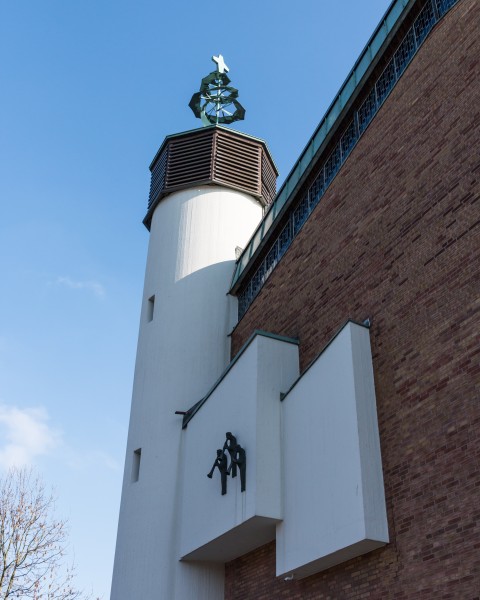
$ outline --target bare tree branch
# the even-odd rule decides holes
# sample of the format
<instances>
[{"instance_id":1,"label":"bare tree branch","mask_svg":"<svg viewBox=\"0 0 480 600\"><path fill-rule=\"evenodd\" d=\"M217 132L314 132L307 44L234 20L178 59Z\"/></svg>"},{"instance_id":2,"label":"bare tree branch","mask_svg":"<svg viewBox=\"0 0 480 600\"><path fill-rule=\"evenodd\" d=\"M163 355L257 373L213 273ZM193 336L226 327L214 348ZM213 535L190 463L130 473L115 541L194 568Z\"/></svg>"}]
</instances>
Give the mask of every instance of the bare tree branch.
<instances>
[{"instance_id":1,"label":"bare tree branch","mask_svg":"<svg viewBox=\"0 0 480 600\"><path fill-rule=\"evenodd\" d=\"M11 469L0 481L0 600L14 599L49 600L88 600L86 596L74 586L74 567L64 569L62 561L68 539L66 522L54 518L54 497L46 492L42 481L29 469Z\"/></svg>"}]
</instances>

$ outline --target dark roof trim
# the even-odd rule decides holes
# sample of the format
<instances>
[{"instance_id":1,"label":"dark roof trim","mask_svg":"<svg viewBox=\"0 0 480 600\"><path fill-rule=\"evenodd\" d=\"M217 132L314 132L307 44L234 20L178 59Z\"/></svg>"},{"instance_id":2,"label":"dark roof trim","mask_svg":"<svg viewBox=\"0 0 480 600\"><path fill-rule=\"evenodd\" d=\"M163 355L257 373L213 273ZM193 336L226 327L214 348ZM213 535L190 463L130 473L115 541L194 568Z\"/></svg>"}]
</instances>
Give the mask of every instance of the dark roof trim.
<instances>
[{"instance_id":1,"label":"dark roof trim","mask_svg":"<svg viewBox=\"0 0 480 600\"><path fill-rule=\"evenodd\" d=\"M263 218L237 262L231 285L233 294L238 289L248 265L254 262L270 237L271 233L292 202L300 188L311 173L317 161L334 135L338 130L348 112L361 92L365 83L381 59L385 51L417 0L393 0L341 87L300 156L285 180L276 197Z\"/></svg>"}]
</instances>

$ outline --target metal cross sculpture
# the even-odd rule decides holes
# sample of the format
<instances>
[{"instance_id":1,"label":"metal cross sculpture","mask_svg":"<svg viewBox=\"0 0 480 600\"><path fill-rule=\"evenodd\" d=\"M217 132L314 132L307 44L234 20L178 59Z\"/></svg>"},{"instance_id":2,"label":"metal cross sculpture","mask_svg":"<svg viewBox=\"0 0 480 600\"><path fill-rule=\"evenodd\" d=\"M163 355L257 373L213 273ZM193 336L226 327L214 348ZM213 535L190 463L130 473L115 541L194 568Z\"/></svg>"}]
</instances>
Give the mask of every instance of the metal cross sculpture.
<instances>
[{"instance_id":1,"label":"metal cross sculpture","mask_svg":"<svg viewBox=\"0 0 480 600\"><path fill-rule=\"evenodd\" d=\"M220 54L217 56L213 56L212 60L216 65L216 70L212 72L204 78L202 80L199 92L192 95L189 105L196 117L201 119L204 126L208 126L214 124L228 124L238 120L243 120L245 116L245 110L242 105L238 102L238 89L229 86L230 80L226 73L230 70L225 63L223 56Z\"/></svg>"}]
</instances>

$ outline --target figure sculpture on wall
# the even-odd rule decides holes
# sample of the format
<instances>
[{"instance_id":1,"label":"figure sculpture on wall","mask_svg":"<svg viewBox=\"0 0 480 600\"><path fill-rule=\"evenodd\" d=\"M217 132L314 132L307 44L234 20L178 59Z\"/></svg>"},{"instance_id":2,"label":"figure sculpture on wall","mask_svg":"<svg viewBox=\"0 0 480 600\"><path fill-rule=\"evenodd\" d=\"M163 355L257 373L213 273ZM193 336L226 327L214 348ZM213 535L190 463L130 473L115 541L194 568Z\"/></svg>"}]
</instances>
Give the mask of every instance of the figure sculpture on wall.
<instances>
[{"instance_id":1,"label":"figure sculpture on wall","mask_svg":"<svg viewBox=\"0 0 480 600\"><path fill-rule=\"evenodd\" d=\"M236 437L230 432L226 432L226 440L223 447L223 452L228 451L230 457L230 461L229 474L231 474L232 478L236 477L237 473L237 466L233 459L234 454L237 443Z\"/></svg>"},{"instance_id":2,"label":"figure sculpture on wall","mask_svg":"<svg viewBox=\"0 0 480 600\"><path fill-rule=\"evenodd\" d=\"M238 443L236 438L231 432L227 432L225 442L222 449L217 449L217 456L207 477L212 478L216 467L219 471L221 476L221 483L222 495L225 495L227 491L227 476L231 475L232 478L236 477L238 468L240 472L241 488L241 492L244 492L246 488L246 453L244 448ZM227 452L230 458L230 464L228 464Z\"/></svg>"},{"instance_id":3,"label":"figure sculpture on wall","mask_svg":"<svg viewBox=\"0 0 480 600\"><path fill-rule=\"evenodd\" d=\"M217 456L210 471L207 476L212 479L215 468L218 468L221 476L221 485L222 495L225 495L227 491L227 480L228 470L227 465L228 463L227 458L222 449L217 449Z\"/></svg>"},{"instance_id":4,"label":"figure sculpture on wall","mask_svg":"<svg viewBox=\"0 0 480 600\"><path fill-rule=\"evenodd\" d=\"M245 491L246 467L246 454L244 449L238 444L234 448L233 453L230 453L231 457L231 462L227 473L230 474L230 470L232 472L232 477L236 476L236 470L238 466L240 472L241 488L241 492ZM235 471L235 475L233 475L234 469Z\"/></svg>"}]
</instances>

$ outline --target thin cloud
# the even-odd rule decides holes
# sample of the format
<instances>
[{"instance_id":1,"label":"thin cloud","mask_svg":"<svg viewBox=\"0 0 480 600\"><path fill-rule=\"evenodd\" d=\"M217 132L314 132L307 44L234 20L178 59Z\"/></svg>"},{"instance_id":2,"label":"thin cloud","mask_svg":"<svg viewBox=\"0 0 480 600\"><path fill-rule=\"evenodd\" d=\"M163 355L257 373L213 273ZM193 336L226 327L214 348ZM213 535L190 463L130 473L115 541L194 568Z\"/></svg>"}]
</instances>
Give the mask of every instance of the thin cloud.
<instances>
[{"instance_id":1,"label":"thin cloud","mask_svg":"<svg viewBox=\"0 0 480 600\"><path fill-rule=\"evenodd\" d=\"M4 440L0 446L0 467L7 469L11 467L19 467L33 464L36 458L50 453L59 445L61 438L59 432L51 428L48 422L49 418L47 411L43 407L33 408L21 408L0 404L0 437Z\"/></svg>"},{"instance_id":2,"label":"thin cloud","mask_svg":"<svg viewBox=\"0 0 480 600\"><path fill-rule=\"evenodd\" d=\"M121 472L122 466L116 460L105 452L98 451L94 454L98 457L98 461L106 468L113 471L117 472Z\"/></svg>"},{"instance_id":3,"label":"thin cloud","mask_svg":"<svg viewBox=\"0 0 480 600\"><path fill-rule=\"evenodd\" d=\"M80 470L91 469L92 465L116 472L120 472L123 466L116 460L108 454L99 450L95 450L90 452L86 451L79 452L78 450L69 447L64 454L64 457L68 465L71 469L82 471Z\"/></svg>"},{"instance_id":4,"label":"thin cloud","mask_svg":"<svg viewBox=\"0 0 480 600\"><path fill-rule=\"evenodd\" d=\"M56 281L57 285L62 285L71 289L80 290L86 290L94 293L98 297L103 297L106 295L106 291L103 285L95 281L77 281L72 279L68 277L58 277Z\"/></svg>"}]
</instances>

